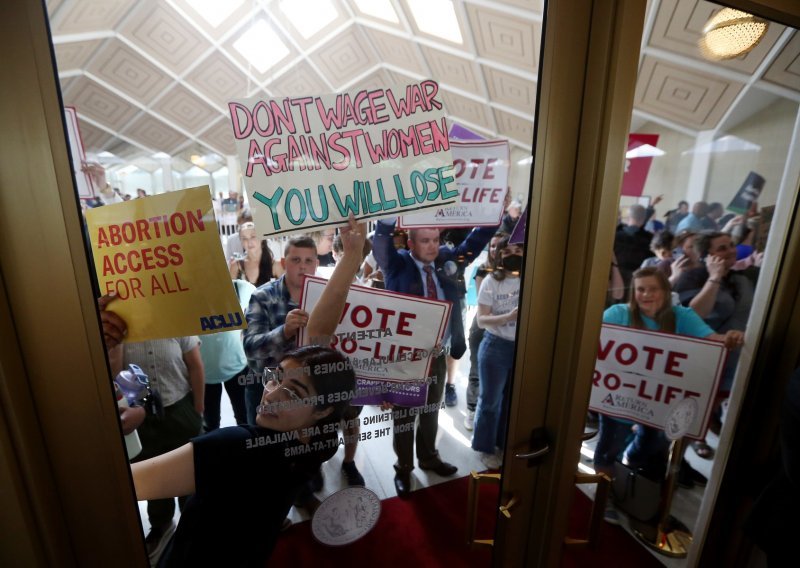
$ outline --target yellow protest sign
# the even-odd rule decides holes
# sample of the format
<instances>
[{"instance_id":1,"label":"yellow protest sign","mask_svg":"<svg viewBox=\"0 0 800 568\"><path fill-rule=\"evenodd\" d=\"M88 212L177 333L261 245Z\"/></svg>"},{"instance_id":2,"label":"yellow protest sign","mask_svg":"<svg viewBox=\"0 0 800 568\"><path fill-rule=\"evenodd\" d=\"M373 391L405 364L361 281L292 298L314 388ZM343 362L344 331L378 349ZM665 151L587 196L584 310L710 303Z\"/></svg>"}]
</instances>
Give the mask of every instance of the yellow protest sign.
<instances>
[{"instance_id":1,"label":"yellow protest sign","mask_svg":"<svg viewBox=\"0 0 800 568\"><path fill-rule=\"evenodd\" d=\"M87 210L87 221L101 294L116 293L117 299L108 307L126 320L128 327L127 342L210 333L245 328L244 317L235 293L221 247L208 185Z\"/></svg>"}]
</instances>

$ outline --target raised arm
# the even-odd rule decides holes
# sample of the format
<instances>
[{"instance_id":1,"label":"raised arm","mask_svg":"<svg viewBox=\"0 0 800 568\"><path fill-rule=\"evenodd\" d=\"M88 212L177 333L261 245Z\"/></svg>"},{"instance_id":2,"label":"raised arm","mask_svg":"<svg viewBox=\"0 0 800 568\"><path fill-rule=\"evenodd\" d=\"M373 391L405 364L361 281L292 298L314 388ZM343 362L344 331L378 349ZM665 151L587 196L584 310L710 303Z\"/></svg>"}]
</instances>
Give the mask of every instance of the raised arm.
<instances>
[{"instance_id":1,"label":"raised arm","mask_svg":"<svg viewBox=\"0 0 800 568\"><path fill-rule=\"evenodd\" d=\"M194 494L195 488L194 453L192 443L188 443L176 449L160 456L130 465L137 498L138 501L167 498Z\"/></svg>"},{"instance_id":2,"label":"raised arm","mask_svg":"<svg viewBox=\"0 0 800 568\"><path fill-rule=\"evenodd\" d=\"M340 233L343 247L343 255L337 264L332 275L324 289L319 300L310 314L305 337L312 338L327 336L334 334L344 307L348 292L363 259L364 244L366 236L366 224L357 224L352 216L348 221L349 226L341 229Z\"/></svg>"},{"instance_id":3,"label":"raised arm","mask_svg":"<svg viewBox=\"0 0 800 568\"><path fill-rule=\"evenodd\" d=\"M390 276L395 272L402 269L404 265L401 256L395 248L393 242L393 236L395 225L395 218L386 218L377 221L372 243L373 249L373 255L384 276Z\"/></svg>"}]
</instances>

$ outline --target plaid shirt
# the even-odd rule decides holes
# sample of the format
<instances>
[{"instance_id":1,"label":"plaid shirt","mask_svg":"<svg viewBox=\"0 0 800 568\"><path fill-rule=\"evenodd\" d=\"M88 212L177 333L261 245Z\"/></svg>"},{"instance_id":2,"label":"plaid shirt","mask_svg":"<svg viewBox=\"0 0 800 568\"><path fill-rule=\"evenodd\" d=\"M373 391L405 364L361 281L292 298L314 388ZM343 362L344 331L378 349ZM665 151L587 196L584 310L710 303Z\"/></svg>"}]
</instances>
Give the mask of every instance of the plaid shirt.
<instances>
[{"instance_id":1,"label":"plaid shirt","mask_svg":"<svg viewBox=\"0 0 800 568\"><path fill-rule=\"evenodd\" d=\"M283 328L288 312L299 307L297 303L292 300L284 281L285 276L281 276L278 280L272 281L259 287L252 295L246 314L247 328L243 333L244 348L250 368L260 373L265 366L276 366L282 358L284 353L296 347L296 338L286 339L283 333Z\"/></svg>"}]
</instances>

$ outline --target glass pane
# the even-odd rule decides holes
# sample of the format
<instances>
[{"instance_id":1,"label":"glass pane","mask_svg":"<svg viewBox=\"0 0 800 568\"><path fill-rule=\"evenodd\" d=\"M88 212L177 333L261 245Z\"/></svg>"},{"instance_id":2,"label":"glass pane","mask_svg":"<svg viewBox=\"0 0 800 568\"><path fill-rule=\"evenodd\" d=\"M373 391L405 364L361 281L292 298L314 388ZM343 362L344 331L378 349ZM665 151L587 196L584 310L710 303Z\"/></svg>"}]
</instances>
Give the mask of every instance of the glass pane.
<instances>
[{"instance_id":1,"label":"glass pane","mask_svg":"<svg viewBox=\"0 0 800 568\"><path fill-rule=\"evenodd\" d=\"M709 59L715 34L712 30L701 40L703 29L713 17L725 18L722 6L691 0L652 3L643 41L609 283L587 423L587 437L600 430L582 445L578 469L585 473L604 472L611 480L611 499L606 505L604 535L619 535L622 529L637 536L610 550L610 537L602 538L593 563L612 553L617 563L683 565L687 554L699 554L690 537L702 542L746 384L760 378L748 376L783 242L787 237L787 212L797 195L798 82L788 80L787 63L796 57L799 37L794 30L772 22L755 21L747 24L765 32L753 50L731 59ZM574 506L585 514L590 501L580 496ZM731 38L744 33L740 30L727 29ZM594 486L580 486L593 498ZM641 544L654 556L642 555Z\"/></svg>"},{"instance_id":2,"label":"glass pane","mask_svg":"<svg viewBox=\"0 0 800 568\"><path fill-rule=\"evenodd\" d=\"M141 496L196 494L177 508L173 499L140 503L143 533L152 561L163 553L174 563L225 556L270 557L274 564L309 563L315 558L357 554L384 563L490 565L490 549L475 550L463 543L466 527L476 519L474 540L492 539L498 500L497 483L481 486L476 509L468 511L468 473L499 469L502 461L511 370L515 357L516 313L524 239L507 244L527 208L544 2L386 2L241 0L221 3L186 0L108 3L88 16L89 2L52 0L48 9L64 103L76 113L73 148L81 150L74 171L91 173L78 197L85 208L126 212L86 231L96 243L99 282L145 257L135 241L153 241L151 261L175 263L157 251L178 241L154 232L169 215L141 215L147 204L189 187L208 185L220 237L193 262L208 262L208 272L192 280L158 284L172 299L143 323L156 325L181 318L180 294L211 279L213 270L224 269L227 295L229 274L249 329L205 333L238 325L237 311L201 319L197 335L125 343L111 353L112 370L126 397L146 410L126 411L129 450L137 463L179 448L201 433L215 432L192 442L193 457L181 451L143 465L155 473L148 493L140 465L133 471ZM315 218L322 203L308 198L311 223L292 234L267 226L273 214L263 195L329 189L342 179L336 159L348 140L372 163L348 200L363 191L373 251L356 275L370 306L348 303L334 341L362 383L320 395L327 386L310 376L341 373L324 365L338 360L280 362L304 339L299 332L306 325L304 274L328 278L342 256L340 223ZM429 190L433 174L439 175L440 207L423 220L411 218L410 191ZM260 136L256 151L242 153L232 136L248 122ZM345 124L303 134L303 110L320 122L340 120ZM384 191L397 190L406 229L401 229ZM433 119L422 129L427 112L440 112L447 122L438 139ZM271 194L264 188L281 167L291 172ZM360 395L337 422L333 403ZM228 103L248 100L253 112L244 120ZM107 309L138 298L132 283ZM284 225L300 211L296 200L282 218ZM413 171L405 189L395 173ZM101 259L124 240L110 264ZM317 184L312 174L325 166L325 179ZM327 210L342 207L331 192ZM350 98L320 100L333 92ZM135 225L136 239L124 236Z\"/></svg>"}]
</instances>

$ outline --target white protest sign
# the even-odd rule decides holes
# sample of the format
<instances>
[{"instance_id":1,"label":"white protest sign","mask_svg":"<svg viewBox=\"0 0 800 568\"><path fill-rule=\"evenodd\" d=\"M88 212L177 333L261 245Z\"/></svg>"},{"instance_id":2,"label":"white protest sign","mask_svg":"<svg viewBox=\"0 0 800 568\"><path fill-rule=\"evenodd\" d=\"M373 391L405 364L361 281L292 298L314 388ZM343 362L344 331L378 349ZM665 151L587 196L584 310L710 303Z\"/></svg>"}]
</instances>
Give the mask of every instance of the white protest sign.
<instances>
[{"instance_id":1,"label":"white protest sign","mask_svg":"<svg viewBox=\"0 0 800 568\"><path fill-rule=\"evenodd\" d=\"M233 133L243 168L244 182L257 228L265 237L345 224L350 212L358 219L377 218L454 203L459 194L455 184L445 112L436 81L424 80L414 84L317 96L300 96L266 100L255 98L233 101L228 104Z\"/></svg>"},{"instance_id":2,"label":"white protest sign","mask_svg":"<svg viewBox=\"0 0 800 568\"><path fill-rule=\"evenodd\" d=\"M670 429L685 431L685 437L700 439L704 436L718 384L728 354L721 342L604 324L602 328L589 406L591 410L615 417L632 420L662 430L668 425ZM682 401L687 398L695 399L697 411L688 412ZM678 418L686 419L688 424L673 424Z\"/></svg>"},{"instance_id":3,"label":"white protest sign","mask_svg":"<svg viewBox=\"0 0 800 568\"><path fill-rule=\"evenodd\" d=\"M75 174L76 186L79 198L90 198L95 196L95 188L90 175L84 168L86 157L80 130L76 109L73 107L64 107L65 121L69 140L70 154Z\"/></svg>"},{"instance_id":4,"label":"white protest sign","mask_svg":"<svg viewBox=\"0 0 800 568\"><path fill-rule=\"evenodd\" d=\"M357 377L367 379L401 381L419 381L428 378L434 349L442 339L450 315L451 303L355 285L351 285L344 310L334 336L322 338L306 338L304 328L299 336L300 344L304 344L309 339L315 344L330 345L348 357ZM321 296L326 280L315 276L305 276L300 307L310 313Z\"/></svg>"},{"instance_id":5,"label":"white protest sign","mask_svg":"<svg viewBox=\"0 0 800 568\"><path fill-rule=\"evenodd\" d=\"M451 140L450 144L454 162L454 174L460 194L458 201L452 205L439 207L411 215L404 215L398 218L398 227L402 229L421 227L462 227L495 226L500 224L504 210L504 202L508 189L508 177L510 154L508 140L462 141Z\"/></svg>"}]
</instances>

